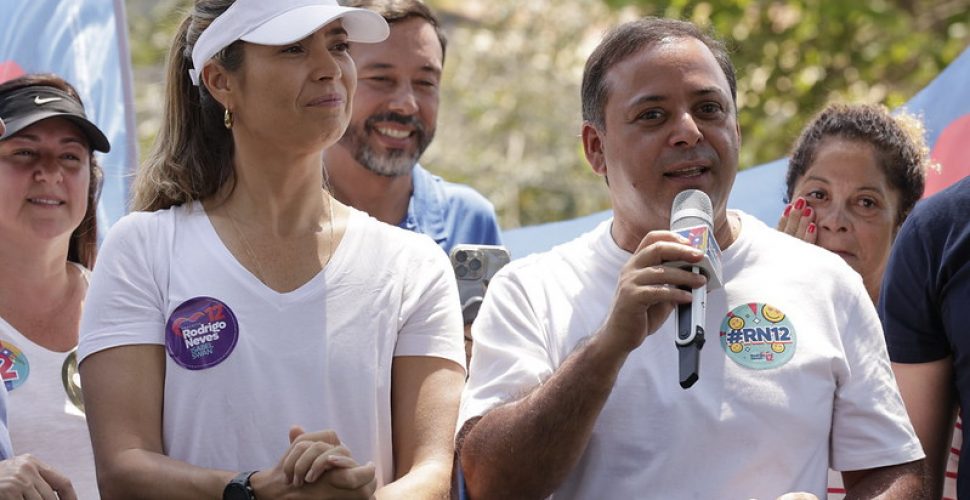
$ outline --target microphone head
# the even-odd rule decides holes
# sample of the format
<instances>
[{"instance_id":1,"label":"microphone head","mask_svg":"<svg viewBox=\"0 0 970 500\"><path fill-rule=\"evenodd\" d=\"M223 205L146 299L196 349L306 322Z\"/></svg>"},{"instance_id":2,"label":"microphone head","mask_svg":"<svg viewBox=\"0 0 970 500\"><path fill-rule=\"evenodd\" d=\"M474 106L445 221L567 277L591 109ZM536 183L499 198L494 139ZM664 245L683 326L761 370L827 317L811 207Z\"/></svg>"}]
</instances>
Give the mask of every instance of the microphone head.
<instances>
[{"instance_id":1,"label":"microphone head","mask_svg":"<svg viewBox=\"0 0 970 500\"><path fill-rule=\"evenodd\" d=\"M699 267L701 272L708 278L707 291L714 290L722 286L721 252L714 235L713 224L713 211L710 199L704 192L694 189L679 192L673 201L671 213L671 231L675 232L688 239L691 246L706 253L704 259L697 263L689 263L680 261L665 264L675 267L684 268Z\"/></svg>"},{"instance_id":2,"label":"microphone head","mask_svg":"<svg viewBox=\"0 0 970 500\"><path fill-rule=\"evenodd\" d=\"M703 225L713 228L713 209L710 199L707 194L702 191L695 189L688 189L677 194L672 203L670 227L672 231L677 231L681 229Z\"/></svg>"}]
</instances>

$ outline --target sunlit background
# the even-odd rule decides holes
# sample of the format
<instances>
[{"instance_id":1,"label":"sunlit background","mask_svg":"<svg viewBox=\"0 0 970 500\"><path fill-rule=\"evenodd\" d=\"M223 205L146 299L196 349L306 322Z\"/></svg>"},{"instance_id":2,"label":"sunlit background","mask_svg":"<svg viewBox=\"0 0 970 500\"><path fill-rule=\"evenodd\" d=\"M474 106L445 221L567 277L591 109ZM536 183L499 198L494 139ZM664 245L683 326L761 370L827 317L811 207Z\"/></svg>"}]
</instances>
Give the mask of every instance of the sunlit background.
<instances>
[{"instance_id":1,"label":"sunlit background","mask_svg":"<svg viewBox=\"0 0 970 500\"><path fill-rule=\"evenodd\" d=\"M648 14L688 19L713 28L730 45L738 74L740 118L743 140L741 163L743 169L783 157L800 129L813 113L831 101L881 103L894 108L912 97L970 44L970 0L882 0L854 2L840 0L758 1L528 0L429 0L444 22L449 39L437 136L421 163L444 178L472 185L495 203L504 229L576 217L609 208L603 180L591 173L581 153L579 85L584 61L605 31L617 23ZM163 62L176 24L191 2L187 0L126 0L135 76L139 146L143 155L158 128L162 98Z\"/></svg>"}]
</instances>

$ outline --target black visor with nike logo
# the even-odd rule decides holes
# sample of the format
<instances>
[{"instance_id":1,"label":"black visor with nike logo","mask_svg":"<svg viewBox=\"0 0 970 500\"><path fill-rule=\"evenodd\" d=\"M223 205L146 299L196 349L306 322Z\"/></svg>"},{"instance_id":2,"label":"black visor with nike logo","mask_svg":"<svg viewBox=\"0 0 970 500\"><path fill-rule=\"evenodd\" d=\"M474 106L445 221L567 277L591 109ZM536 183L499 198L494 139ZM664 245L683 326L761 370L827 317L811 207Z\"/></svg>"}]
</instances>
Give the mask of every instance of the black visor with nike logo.
<instances>
[{"instance_id":1,"label":"black visor with nike logo","mask_svg":"<svg viewBox=\"0 0 970 500\"><path fill-rule=\"evenodd\" d=\"M59 117L70 121L80 128L87 138L92 149L107 153L110 149L110 144L103 132L88 119L80 102L65 92L53 87L45 86L29 86L0 94L0 116L6 124L6 130L0 140L5 140L37 122L50 118Z\"/></svg>"}]
</instances>

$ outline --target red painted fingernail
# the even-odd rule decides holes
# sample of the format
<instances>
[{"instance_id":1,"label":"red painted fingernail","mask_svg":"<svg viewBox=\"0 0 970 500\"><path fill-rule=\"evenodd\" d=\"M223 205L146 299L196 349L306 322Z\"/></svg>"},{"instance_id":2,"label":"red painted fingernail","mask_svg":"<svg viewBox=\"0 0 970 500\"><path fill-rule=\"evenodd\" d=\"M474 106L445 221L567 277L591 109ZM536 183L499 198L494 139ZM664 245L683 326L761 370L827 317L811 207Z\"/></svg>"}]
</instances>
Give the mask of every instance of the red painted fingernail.
<instances>
[{"instance_id":1,"label":"red painted fingernail","mask_svg":"<svg viewBox=\"0 0 970 500\"><path fill-rule=\"evenodd\" d=\"M805 217L807 217L811 215L813 211L811 207L807 207L803 210L802 215Z\"/></svg>"},{"instance_id":2,"label":"red painted fingernail","mask_svg":"<svg viewBox=\"0 0 970 500\"><path fill-rule=\"evenodd\" d=\"M804 208L805 204L805 200L802 198L798 198L795 203L794 208L797 210L801 210Z\"/></svg>"},{"instance_id":3,"label":"red painted fingernail","mask_svg":"<svg viewBox=\"0 0 970 500\"><path fill-rule=\"evenodd\" d=\"M792 205L791 204L787 204L789 205L786 205L783 215L786 217L789 216L790 213L792 209Z\"/></svg>"},{"instance_id":4,"label":"red painted fingernail","mask_svg":"<svg viewBox=\"0 0 970 500\"><path fill-rule=\"evenodd\" d=\"M814 234L816 230L816 226L814 223L810 223L808 226L807 230L809 234Z\"/></svg>"}]
</instances>

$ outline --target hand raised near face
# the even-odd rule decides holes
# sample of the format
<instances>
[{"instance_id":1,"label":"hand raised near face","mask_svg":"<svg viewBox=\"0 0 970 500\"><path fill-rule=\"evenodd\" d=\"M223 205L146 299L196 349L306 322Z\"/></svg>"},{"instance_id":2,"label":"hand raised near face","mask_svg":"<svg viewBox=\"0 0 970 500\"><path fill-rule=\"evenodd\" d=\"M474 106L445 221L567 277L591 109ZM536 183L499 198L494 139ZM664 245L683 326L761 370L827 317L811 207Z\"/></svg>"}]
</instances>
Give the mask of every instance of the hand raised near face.
<instances>
[{"instance_id":1,"label":"hand raised near face","mask_svg":"<svg viewBox=\"0 0 970 500\"><path fill-rule=\"evenodd\" d=\"M662 265L666 262L683 261L694 263L702 260L703 253L689 245L686 239L670 231L652 231L646 235L633 255L621 270L617 291L603 330L610 345L622 351L629 352L637 348L647 336L655 332L663 323L677 304L690 303L693 297L688 290L701 286L707 281L702 275Z\"/></svg>"},{"instance_id":2,"label":"hand raised near face","mask_svg":"<svg viewBox=\"0 0 970 500\"><path fill-rule=\"evenodd\" d=\"M815 223L816 214L812 207L808 206L804 198L799 197L791 203L787 205L778 223L777 228L780 231L798 238L813 244L817 241L817 227Z\"/></svg>"}]
</instances>

